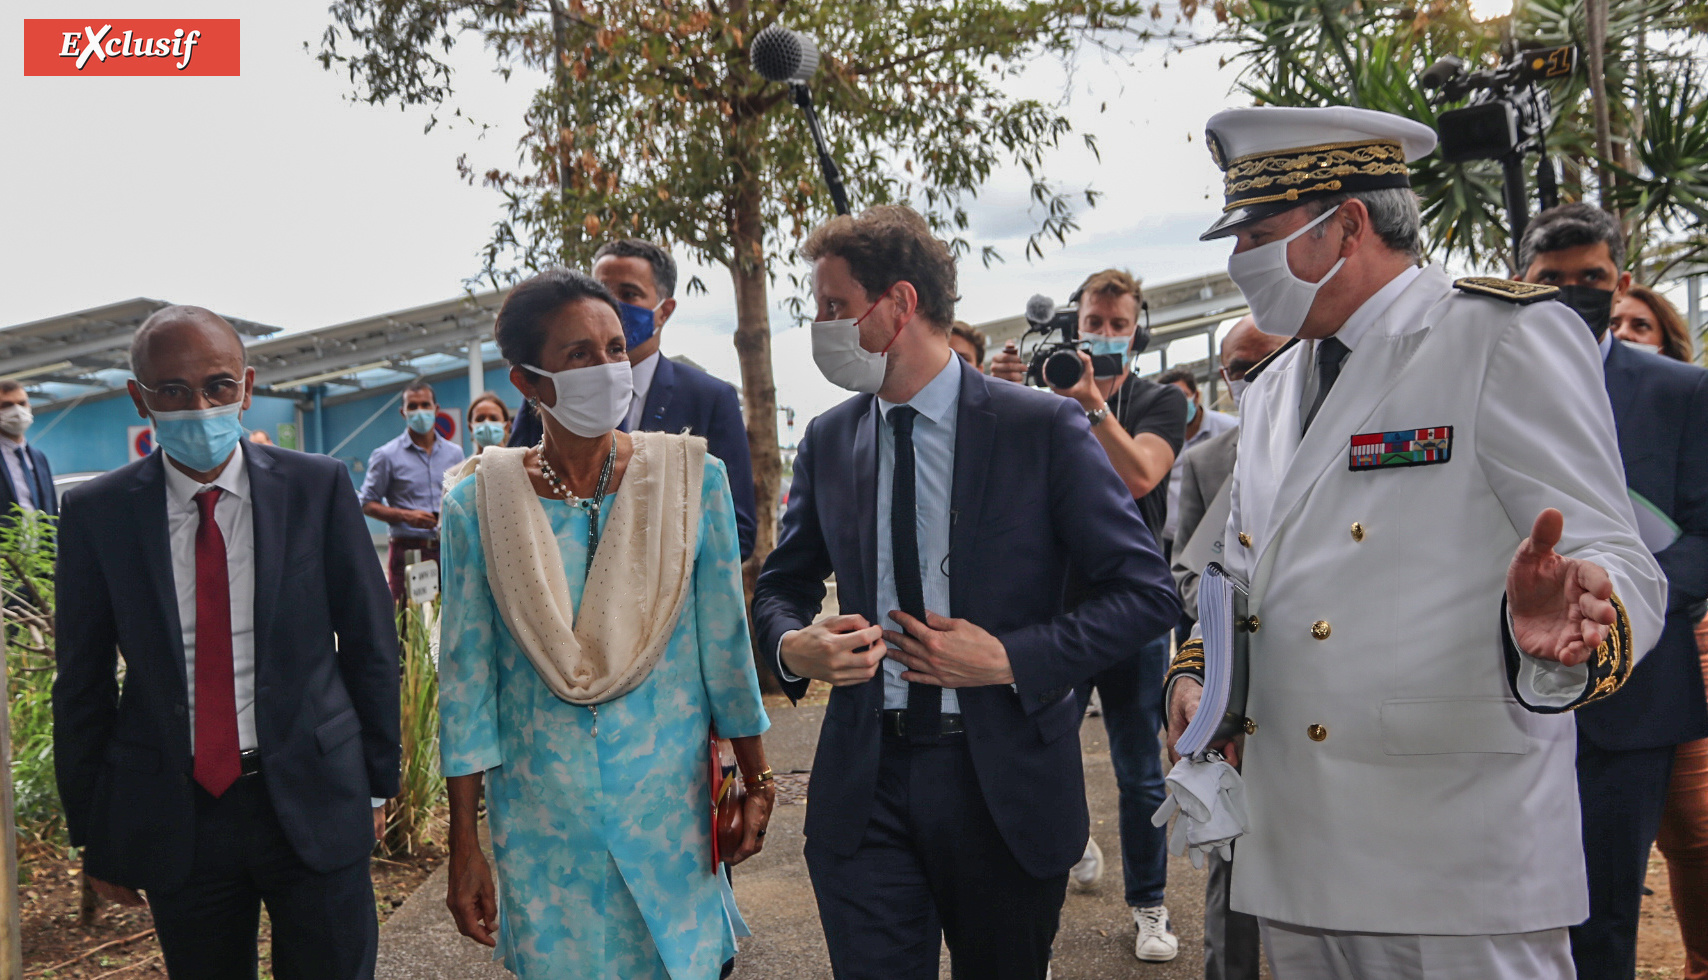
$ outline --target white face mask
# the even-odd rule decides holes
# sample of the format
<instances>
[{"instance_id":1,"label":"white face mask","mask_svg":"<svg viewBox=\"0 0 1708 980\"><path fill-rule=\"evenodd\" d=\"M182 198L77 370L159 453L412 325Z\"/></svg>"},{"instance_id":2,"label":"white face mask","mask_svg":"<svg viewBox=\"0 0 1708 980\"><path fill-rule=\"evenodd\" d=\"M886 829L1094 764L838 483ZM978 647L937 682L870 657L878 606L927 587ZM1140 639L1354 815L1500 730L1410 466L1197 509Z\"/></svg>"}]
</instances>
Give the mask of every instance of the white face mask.
<instances>
[{"instance_id":1,"label":"white face mask","mask_svg":"<svg viewBox=\"0 0 1708 980\"><path fill-rule=\"evenodd\" d=\"M886 376L888 343L879 353L869 352L860 345L859 324L878 306L876 301L862 317L813 322L812 329L813 360L827 380L848 391L873 395L881 389ZM890 343L900 334L899 326Z\"/></svg>"},{"instance_id":2,"label":"white face mask","mask_svg":"<svg viewBox=\"0 0 1708 980\"><path fill-rule=\"evenodd\" d=\"M0 406L0 431L14 439L22 437L33 421L33 412L29 404Z\"/></svg>"},{"instance_id":3,"label":"white face mask","mask_svg":"<svg viewBox=\"0 0 1708 980\"><path fill-rule=\"evenodd\" d=\"M1302 327L1319 289L1337 273L1347 259L1341 258L1319 282L1311 283L1302 280L1293 274L1288 261L1288 245L1336 212L1338 204L1285 238L1230 256L1228 263L1229 276L1244 295L1259 330L1272 335L1294 337Z\"/></svg>"},{"instance_id":4,"label":"white face mask","mask_svg":"<svg viewBox=\"0 0 1708 980\"><path fill-rule=\"evenodd\" d=\"M1227 380L1228 389L1235 408L1236 412L1240 409L1243 395L1249 386L1249 382L1243 379Z\"/></svg>"},{"instance_id":5,"label":"white face mask","mask_svg":"<svg viewBox=\"0 0 1708 980\"><path fill-rule=\"evenodd\" d=\"M627 414L633 397L633 381L630 363L625 358L610 363L552 372L523 364L526 370L553 380L556 394L555 405L537 404L569 431L582 438L595 438L616 428Z\"/></svg>"}]
</instances>

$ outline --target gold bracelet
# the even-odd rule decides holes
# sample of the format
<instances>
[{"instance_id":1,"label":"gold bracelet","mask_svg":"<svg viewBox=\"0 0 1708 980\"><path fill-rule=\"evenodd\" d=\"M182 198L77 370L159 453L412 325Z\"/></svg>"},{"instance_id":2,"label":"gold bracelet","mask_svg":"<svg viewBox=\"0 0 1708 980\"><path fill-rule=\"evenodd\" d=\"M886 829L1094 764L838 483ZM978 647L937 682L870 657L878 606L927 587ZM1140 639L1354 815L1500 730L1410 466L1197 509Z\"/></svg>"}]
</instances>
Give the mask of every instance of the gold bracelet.
<instances>
[{"instance_id":1,"label":"gold bracelet","mask_svg":"<svg viewBox=\"0 0 1708 980\"><path fill-rule=\"evenodd\" d=\"M764 785L775 781L775 775L772 768L768 767L761 772L751 777L744 777L744 786L751 791Z\"/></svg>"}]
</instances>

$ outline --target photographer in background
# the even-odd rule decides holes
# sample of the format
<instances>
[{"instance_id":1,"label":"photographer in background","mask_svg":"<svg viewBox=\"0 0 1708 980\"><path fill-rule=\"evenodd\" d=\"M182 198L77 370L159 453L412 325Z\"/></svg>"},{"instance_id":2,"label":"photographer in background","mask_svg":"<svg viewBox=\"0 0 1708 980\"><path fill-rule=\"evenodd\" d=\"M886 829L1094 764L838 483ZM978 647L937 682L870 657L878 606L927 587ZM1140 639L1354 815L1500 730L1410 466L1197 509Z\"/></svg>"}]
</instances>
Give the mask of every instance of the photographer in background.
<instances>
[{"instance_id":1,"label":"photographer in background","mask_svg":"<svg viewBox=\"0 0 1708 980\"><path fill-rule=\"evenodd\" d=\"M1168 476L1185 438L1187 403L1180 389L1138 378L1129 369L1132 359L1149 341L1148 329L1139 330L1140 285L1128 272L1110 268L1089 276L1078 292L1078 328L1091 353L1120 355L1120 369L1109 377L1096 378L1088 352L1078 352L1084 369L1076 385L1053 392L1075 400L1085 409L1094 434L1137 503L1147 527L1159 542L1167 514ZM1166 829L1153 827L1149 819L1165 797L1157 731L1161 728L1162 684L1169 657L1166 634L1138 648L1135 655L1093 677L1091 684L1099 693L1118 789L1126 900L1133 913L1137 934L1134 955L1146 962L1167 962L1178 954L1178 940L1172 932L1163 900L1166 880ZM1093 838L1069 878L1076 888L1087 889L1102 875L1102 852ZM1018 383L1027 369L1012 342L992 359L991 375Z\"/></svg>"},{"instance_id":2,"label":"photographer in background","mask_svg":"<svg viewBox=\"0 0 1708 980\"><path fill-rule=\"evenodd\" d=\"M1610 400L1628 493L1640 496L1678 526L1670 545L1643 535L1666 577L1669 597L1661 636L1618 696L1576 711L1577 773L1589 891L1589 920L1571 928L1572 954L1582 980L1629 980L1634 974L1641 896L1650 850L1661 824L1676 747L1708 736L1708 706L1692 631L1708 593L1708 371L1619 343L1609 328L1611 313L1630 286L1623 232L1616 217L1581 201L1545 210L1531 222L1519 246L1524 281L1560 287L1559 299L1580 313L1599 346L1605 393Z\"/></svg>"}]
</instances>

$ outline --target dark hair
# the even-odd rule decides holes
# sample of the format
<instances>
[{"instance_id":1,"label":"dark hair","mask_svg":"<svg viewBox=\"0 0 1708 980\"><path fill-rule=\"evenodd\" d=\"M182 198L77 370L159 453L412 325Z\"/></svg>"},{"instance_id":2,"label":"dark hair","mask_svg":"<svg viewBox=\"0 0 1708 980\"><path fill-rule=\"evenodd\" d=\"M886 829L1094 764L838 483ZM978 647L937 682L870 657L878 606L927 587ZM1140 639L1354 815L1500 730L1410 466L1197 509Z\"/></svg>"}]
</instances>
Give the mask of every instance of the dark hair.
<instances>
[{"instance_id":1,"label":"dark hair","mask_svg":"<svg viewBox=\"0 0 1708 980\"><path fill-rule=\"evenodd\" d=\"M1659 349L1661 354L1686 363L1691 362L1692 342L1683 317L1677 309L1668 299L1649 287L1633 284L1627 289L1627 295L1649 307L1663 339ZM0 394L9 390L0 383Z\"/></svg>"},{"instance_id":2,"label":"dark hair","mask_svg":"<svg viewBox=\"0 0 1708 980\"><path fill-rule=\"evenodd\" d=\"M544 341L544 322L550 315L569 303L584 299L592 299L604 303L620 318L617 302L607 288L586 273L561 267L554 267L543 271L513 287L502 305L495 322L494 333L502 355L512 366L536 365Z\"/></svg>"},{"instance_id":3,"label":"dark hair","mask_svg":"<svg viewBox=\"0 0 1708 980\"><path fill-rule=\"evenodd\" d=\"M872 297L880 296L898 282L907 281L918 295L918 313L946 333L953 322L957 288L955 259L946 244L935 237L925 219L906 205L881 205L867 209L858 216L837 215L812 231L799 250L809 263L833 254L847 261L854 279Z\"/></svg>"},{"instance_id":4,"label":"dark hair","mask_svg":"<svg viewBox=\"0 0 1708 980\"><path fill-rule=\"evenodd\" d=\"M953 323L951 330L953 336L960 337L973 347L976 355L975 366L982 368L986 350L988 339L984 333L971 325L958 320Z\"/></svg>"},{"instance_id":5,"label":"dark hair","mask_svg":"<svg viewBox=\"0 0 1708 980\"><path fill-rule=\"evenodd\" d=\"M1518 275L1524 275L1539 254L1603 242L1607 245L1615 269L1623 269L1626 256L1626 247L1623 231L1617 219L1609 213L1585 202L1571 202L1543 211L1532 220L1520 242Z\"/></svg>"},{"instance_id":6,"label":"dark hair","mask_svg":"<svg viewBox=\"0 0 1708 980\"><path fill-rule=\"evenodd\" d=\"M10 379L0 380L0 395L10 394L17 392L24 391L24 387L20 382Z\"/></svg>"},{"instance_id":7,"label":"dark hair","mask_svg":"<svg viewBox=\"0 0 1708 980\"><path fill-rule=\"evenodd\" d=\"M677 269L675 261L668 251L658 244L644 240L631 238L611 241L600 246L593 255L593 263L606 256L638 258L646 260L651 267L655 287L661 299L672 298L677 280Z\"/></svg>"},{"instance_id":8,"label":"dark hair","mask_svg":"<svg viewBox=\"0 0 1708 980\"><path fill-rule=\"evenodd\" d=\"M479 405L489 402L497 405L503 414L505 422L509 423L512 419L512 413L508 406L499 395L491 391L487 391L474 398L470 403L465 415L465 421L467 425L473 427L473 412Z\"/></svg>"},{"instance_id":9,"label":"dark hair","mask_svg":"<svg viewBox=\"0 0 1708 980\"><path fill-rule=\"evenodd\" d=\"M1180 383L1185 385L1189 391L1196 393L1198 388L1196 377L1191 370L1183 368L1176 368L1163 373L1155 379L1157 384L1166 385Z\"/></svg>"},{"instance_id":10,"label":"dark hair","mask_svg":"<svg viewBox=\"0 0 1708 980\"><path fill-rule=\"evenodd\" d=\"M402 398L406 402L411 394L424 391L434 398L434 404L437 405L436 394L431 385L424 378L416 378L407 385L403 392Z\"/></svg>"}]
</instances>

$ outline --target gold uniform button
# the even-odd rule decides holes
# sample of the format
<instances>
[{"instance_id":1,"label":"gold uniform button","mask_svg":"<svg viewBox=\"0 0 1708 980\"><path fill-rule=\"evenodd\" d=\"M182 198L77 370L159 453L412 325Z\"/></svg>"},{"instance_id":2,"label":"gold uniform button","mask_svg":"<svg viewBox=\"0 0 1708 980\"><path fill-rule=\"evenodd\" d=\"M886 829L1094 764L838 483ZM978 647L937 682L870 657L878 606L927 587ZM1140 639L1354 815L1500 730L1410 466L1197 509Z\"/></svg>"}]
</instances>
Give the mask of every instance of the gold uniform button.
<instances>
[{"instance_id":1,"label":"gold uniform button","mask_svg":"<svg viewBox=\"0 0 1708 980\"><path fill-rule=\"evenodd\" d=\"M1244 723L1243 728L1244 732L1248 735L1253 735L1258 729L1258 725L1254 720L1247 718Z\"/></svg>"},{"instance_id":2,"label":"gold uniform button","mask_svg":"<svg viewBox=\"0 0 1708 980\"><path fill-rule=\"evenodd\" d=\"M1244 547L1249 549L1252 545L1252 540L1249 534L1243 531L1238 533L1238 539L1240 544Z\"/></svg>"},{"instance_id":3,"label":"gold uniform button","mask_svg":"<svg viewBox=\"0 0 1708 980\"><path fill-rule=\"evenodd\" d=\"M1363 525L1357 521L1351 524L1350 532L1352 539L1356 542L1362 542L1365 536L1365 529Z\"/></svg>"},{"instance_id":4,"label":"gold uniform button","mask_svg":"<svg viewBox=\"0 0 1708 980\"><path fill-rule=\"evenodd\" d=\"M1314 623L1311 628L1311 635L1318 640L1326 640L1332 634L1332 629L1331 624L1326 621L1320 620Z\"/></svg>"},{"instance_id":5,"label":"gold uniform button","mask_svg":"<svg viewBox=\"0 0 1708 980\"><path fill-rule=\"evenodd\" d=\"M1308 727L1307 734L1312 741L1321 742L1327 738L1328 732L1327 728L1320 724L1313 724Z\"/></svg>"}]
</instances>

